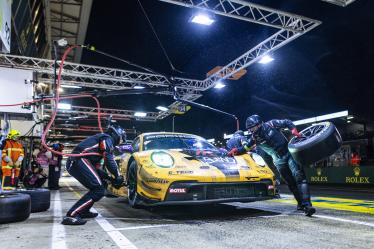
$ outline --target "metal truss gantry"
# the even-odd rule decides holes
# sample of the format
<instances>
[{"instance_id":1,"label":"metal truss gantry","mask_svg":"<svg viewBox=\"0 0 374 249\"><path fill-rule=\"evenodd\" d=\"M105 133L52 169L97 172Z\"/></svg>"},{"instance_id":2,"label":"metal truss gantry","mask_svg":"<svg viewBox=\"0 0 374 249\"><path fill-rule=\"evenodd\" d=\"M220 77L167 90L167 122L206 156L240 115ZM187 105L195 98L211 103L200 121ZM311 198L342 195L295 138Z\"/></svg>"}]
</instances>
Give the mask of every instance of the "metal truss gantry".
<instances>
[{"instance_id":1,"label":"metal truss gantry","mask_svg":"<svg viewBox=\"0 0 374 249\"><path fill-rule=\"evenodd\" d=\"M191 8L199 9L219 15L225 16L278 29L275 33L265 40L232 61L218 71L214 74L203 80L190 79L177 77L173 79L179 94L182 99L193 101L201 97L203 92L213 87L217 81L228 78L232 75L256 62L263 56L278 49L286 44L318 26L321 22L316 20L251 3L243 0L158 0L160 1ZM87 65L65 62L62 77L62 83L66 85L72 85L91 88L115 90L124 89L131 89L136 86L157 87L165 87L165 91L159 94L172 95L168 79L162 75L119 69ZM31 70L37 72L39 81L50 83L53 81L54 69L53 70L54 61L50 60L10 55L0 54L0 66L10 67ZM167 112L149 113L149 119L153 121L164 118L173 112ZM133 118L134 111L121 110L117 110L127 117ZM179 102L174 102L169 106L170 110L177 108L182 104ZM77 107L73 107L73 112L78 113L87 111Z\"/></svg>"},{"instance_id":2,"label":"metal truss gantry","mask_svg":"<svg viewBox=\"0 0 374 249\"><path fill-rule=\"evenodd\" d=\"M322 1L337 5L343 7L345 7L350 4L354 2L356 0L322 0Z\"/></svg>"},{"instance_id":3,"label":"metal truss gantry","mask_svg":"<svg viewBox=\"0 0 374 249\"><path fill-rule=\"evenodd\" d=\"M135 118L139 121L154 121L163 118L163 115L167 115L167 112L147 112L145 117L135 117L135 111L127 110L116 109L104 108L100 108L100 114L102 118L106 118L111 116L115 119L122 120L130 120ZM75 106L71 106L71 110L60 110L57 114L58 117L74 117L78 118L93 117L97 118L98 114L98 111L96 107ZM51 105L46 105L45 112L50 114L52 111Z\"/></svg>"}]
</instances>

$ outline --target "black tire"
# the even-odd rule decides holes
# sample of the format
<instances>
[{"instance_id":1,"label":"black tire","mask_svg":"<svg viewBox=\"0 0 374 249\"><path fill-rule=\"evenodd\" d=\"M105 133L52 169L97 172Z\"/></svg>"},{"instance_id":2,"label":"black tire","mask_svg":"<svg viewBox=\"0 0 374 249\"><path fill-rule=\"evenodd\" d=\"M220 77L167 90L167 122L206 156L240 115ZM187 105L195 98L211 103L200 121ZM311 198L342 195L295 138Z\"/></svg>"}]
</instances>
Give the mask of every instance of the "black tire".
<instances>
[{"instance_id":1,"label":"black tire","mask_svg":"<svg viewBox=\"0 0 374 249\"><path fill-rule=\"evenodd\" d=\"M50 207L50 191L47 189L40 188L37 188L33 189L18 189L11 192L18 193L27 194L30 196L31 200L31 213L40 212L48 210Z\"/></svg>"},{"instance_id":2,"label":"black tire","mask_svg":"<svg viewBox=\"0 0 374 249\"><path fill-rule=\"evenodd\" d=\"M138 208L142 207L139 205L139 197L137 191L137 165L135 161L136 160L132 161L128 169L128 201L131 207L134 208Z\"/></svg>"},{"instance_id":3,"label":"black tire","mask_svg":"<svg viewBox=\"0 0 374 249\"><path fill-rule=\"evenodd\" d=\"M288 145L288 149L295 161L301 165L307 166L317 162L331 155L337 151L340 147L342 143L342 139L338 131L334 125L330 122L321 122L308 127L300 132L302 136L301 138L295 137L291 139Z\"/></svg>"},{"instance_id":4,"label":"black tire","mask_svg":"<svg viewBox=\"0 0 374 249\"><path fill-rule=\"evenodd\" d=\"M31 199L29 195L25 194L13 193L4 192L0 194L0 224L13 222L26 220L30 216L31 208Z\"/></svg>"}]
</instances>

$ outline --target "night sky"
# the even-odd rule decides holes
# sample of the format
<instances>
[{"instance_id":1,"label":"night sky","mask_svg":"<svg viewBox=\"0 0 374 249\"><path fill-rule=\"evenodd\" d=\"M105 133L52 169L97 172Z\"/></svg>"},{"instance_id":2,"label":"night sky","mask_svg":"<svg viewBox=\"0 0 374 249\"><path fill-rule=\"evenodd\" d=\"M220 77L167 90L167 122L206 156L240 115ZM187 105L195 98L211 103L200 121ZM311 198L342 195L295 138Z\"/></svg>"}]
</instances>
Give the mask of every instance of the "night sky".
<instances>
[{"instance_id":1,"label":"night sky","mask_svg":"<svg viewBox=\"0 0 374 249\"><path fill-rule=\"evenodd\" d=\"M285 0L283 1L251 1L322 21L320 26L283 47L273 53L274 61L266 65L255 64L247 68L247 74L238 81L225 81L226 87L220 90L214 89L204 92L204 96L196 101L238 115L243 129L246 116L256 113L267 119L278 118L287 118L295 120L348 109L351 113L369 121L374 119L374 51L373 46L374 14L374 1L366 0L358 0L348 7L343 8L317 0L309 1ZM275 29L216 15L216 22L211 26L206 27L187 22L195 11L190 9L154 0L141 0L175 67L182 72L174 75L190 78L204 79L207 72L217 65L223 66L274 33ZM143 66L147 66L161 73L171 74L170 67L161 50L136 0L116 1L112 0L102 1L95 0L93 5L85 43L94 45L99 49ZM234 121L226 116L194 108L186 114L175 118L176 130L198 134L208 138L222 136L223 133L231 133L235 128ZM144 111L156 111L155 106L172 104L173 98L166 96L139 95L102 99L103 106ZM133 69L127 65L90 52L84 52L81 63L126 69ZM122 124L129 128L134 126L141 131L152 131L171 130L172 116L156 123L126 122Z\"/></svg>"}]
</instances>

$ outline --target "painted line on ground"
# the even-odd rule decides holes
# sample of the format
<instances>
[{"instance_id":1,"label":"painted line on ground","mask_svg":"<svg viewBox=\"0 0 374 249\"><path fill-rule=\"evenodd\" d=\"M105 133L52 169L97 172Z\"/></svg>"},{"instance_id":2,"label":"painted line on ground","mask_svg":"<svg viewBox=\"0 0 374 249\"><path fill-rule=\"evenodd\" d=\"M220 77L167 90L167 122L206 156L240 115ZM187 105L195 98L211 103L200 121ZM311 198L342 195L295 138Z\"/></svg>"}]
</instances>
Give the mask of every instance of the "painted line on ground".
<instances>
[{"instance_id":1,"label":"painted line on ground","mask_svg":"<svg viewBox=\"0 0 374 249\"><path fill-rule=\"evenodd\" d=\"M119 231L104 218L103 218L100 213L95 219L96 221L101 227L112 239L115 242L119 248L124 249L137 249L137 247L129 240ZM95 212L97 212L94 208L90 208Z\"/></svg>"},{"instance_id":2,"label":"painted line on ground","mask_svg":"<svg viewBox=\"0 0 374 249\"><path fill-rule=\"evenodd\" d=\"M138 248L119 231L116 231L116 228L112 225L103 217L101 215L97 210L92 207L91 210L98 213L98 215L95 219L95 220L100 226L111 238L116 244L119 248L124 249L136 249ZM76 191L69 185L65 183L68 188L78 197L81 198L82 195Z\"/></svg>"},{"instance_id":3,"label":"painted line on ground","mask_svg":"<svg viewBox=\"0 0 374 249\"><path fill-rule=\"evenodd\" d=\"M127 227L119 228L115 228L114 231L131 230L143 229L154 228L162 227L171 226L175 224L169 224L171 225L164 224L166 225L151 225L141 226Z\"/></svg>"},{"instance_id":4,"label":"painted line on ground","mask_svg":"<svg viewBox=\"0 0 374 249\"><path fill-rule=\"evenodd\" d=\"M54 202L53 209L53 221L52 234L51 247L49 248L56 249L67 249L66 242L66 236L65 227L61 224L60 223L62 214L61 201L59 190L52 194Z\"/></svg>"},{"instance_id":5,"label":"painted line on ground","mask_svg":"<svg viewBox=\"0 0 374 249\"><path fill-rule=\"evenodd\" d=\"M325 197L315 196L311 198L312 200L313 206L320 208L332 209L333 210L348 211L358 213L374 214L374 201L367 200L349 199L345 198ZM277 199L269 200L269 202L282 203L296 205L296 201L292 195L282 194L281 199Z\"/></svg>"},{"instance_id":6,"label":"painted line on ground","mask_svg":"<svg viewBox=\"0 0 374 249\"><path fill-rule=\"evenodd\" d=\"M126 220L133 221L131 220L136 221L165 221L174 222L177 220L165 219L161 219L153 218L155 219L149 218L136 218L120 217L105 217L105 219L110 220Z\"/></svg>"},{"instance_id":7,"label":"painted line on ground","mask_svg":"<svg viewBox=\"0 0 374 249\"><path fill-rule=\"evenodd\" d=\"M319 218L333 220L348 223L354 224L367 226L372 227L374 228L374 223L363 222L361 221L345 219L341 218L328 216L322 215L313 215L313 217L315 217Z\"/></svg>"}]
</instances>

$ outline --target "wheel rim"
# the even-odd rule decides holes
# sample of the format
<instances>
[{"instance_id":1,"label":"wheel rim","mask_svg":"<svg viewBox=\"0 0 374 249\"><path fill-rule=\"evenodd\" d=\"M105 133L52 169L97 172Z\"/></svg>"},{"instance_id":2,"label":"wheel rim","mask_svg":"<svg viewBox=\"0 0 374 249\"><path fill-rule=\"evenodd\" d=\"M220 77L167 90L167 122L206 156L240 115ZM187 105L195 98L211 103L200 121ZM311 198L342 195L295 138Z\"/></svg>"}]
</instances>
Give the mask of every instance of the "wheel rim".
<instances>
[{"instance_id":1,"label":"wheel rim","mask_svg":"<svg viewBox=\"0 0 374 249\"><path fill-rule=\"evenodd\" d=\"M301 136L302 137L295 137L291 140L291 144L295 144L300 143L304 141L313 137L322 131L326 126L325 124L321 123L322 124L317 124L309 127L300 132Z\"/></svg>"},{"instance_id":2,"label":"wheel rim","mask_svg":"<svg viewBox=\"0 0 374 249\"><path fill-rule=\"evenodd\" d=\"M136 173L134 167L131 167L129 173L129 185L128 190L129 192L129 196L128 196L130 200L134 200L136 193Z\"/></svg>"}]
</instances>

